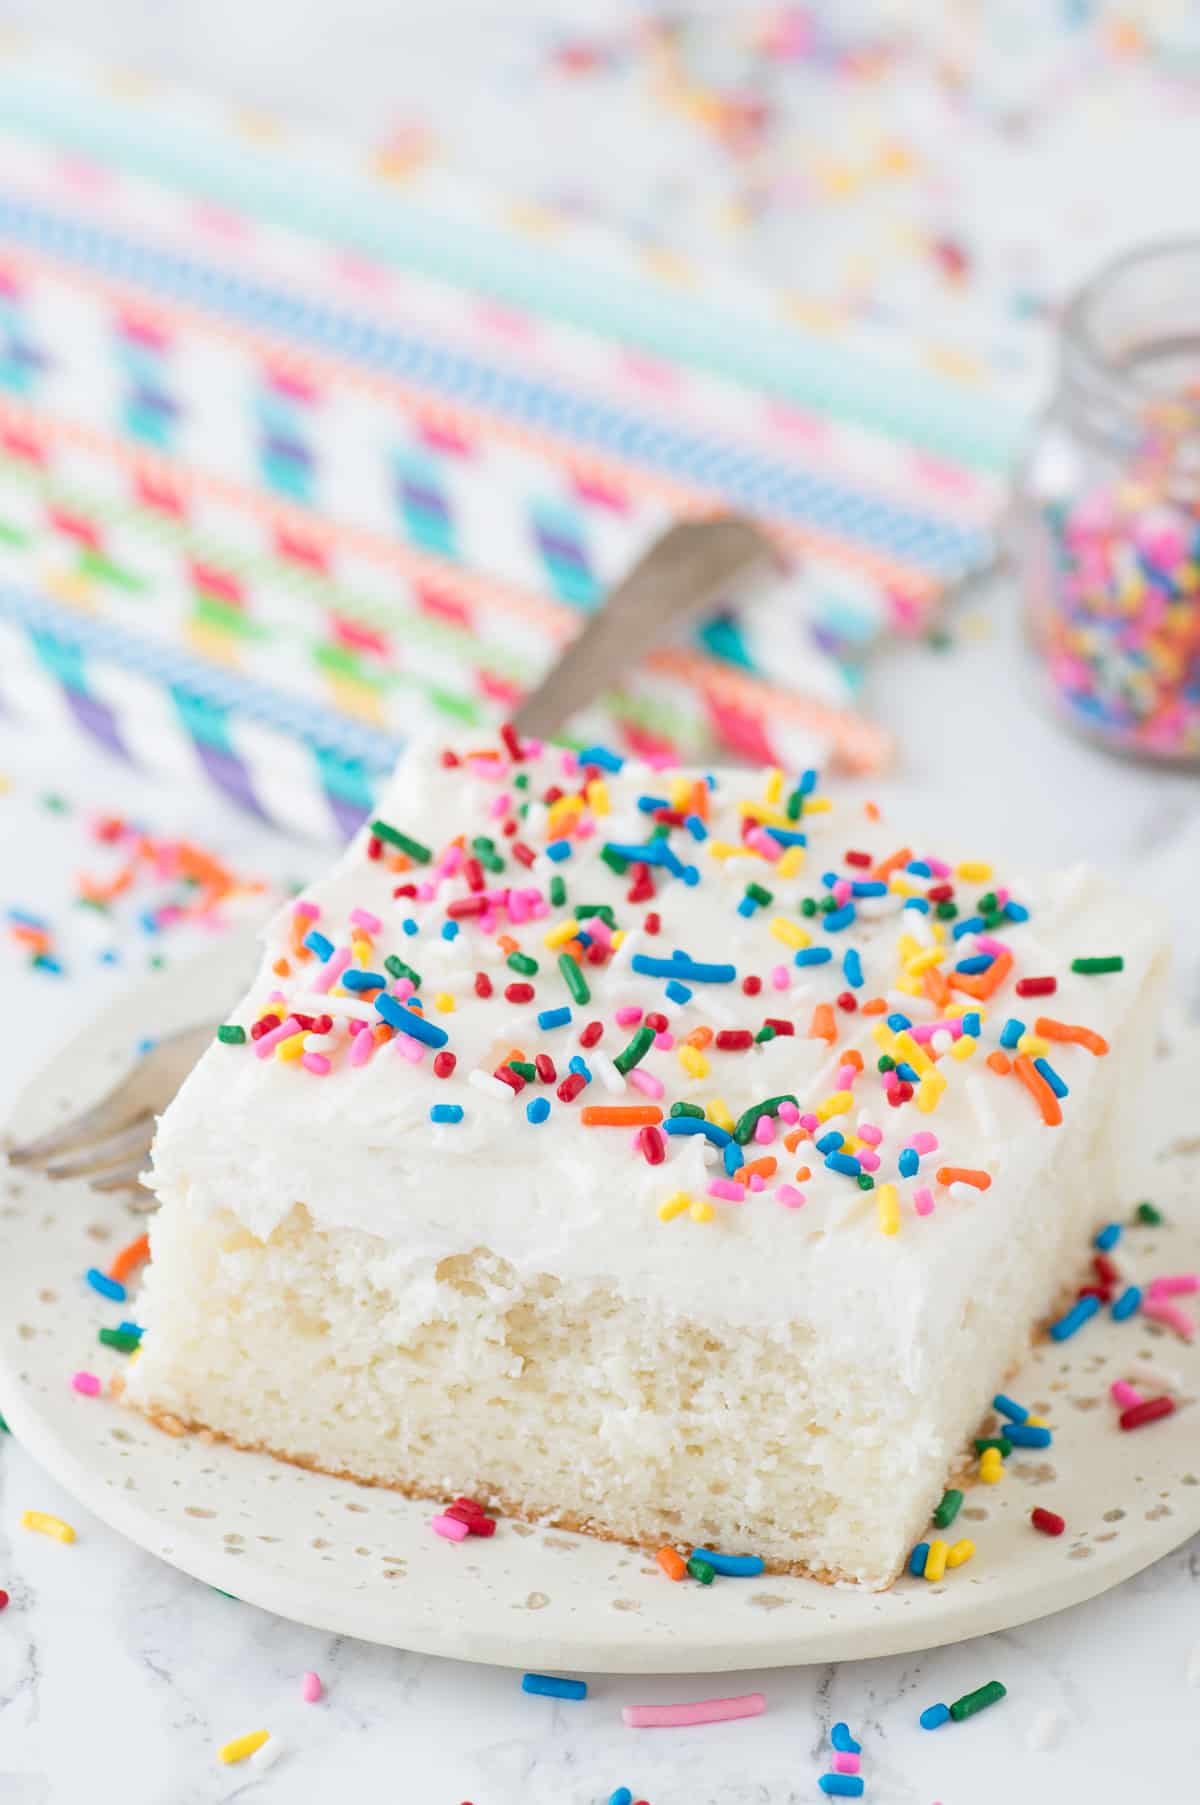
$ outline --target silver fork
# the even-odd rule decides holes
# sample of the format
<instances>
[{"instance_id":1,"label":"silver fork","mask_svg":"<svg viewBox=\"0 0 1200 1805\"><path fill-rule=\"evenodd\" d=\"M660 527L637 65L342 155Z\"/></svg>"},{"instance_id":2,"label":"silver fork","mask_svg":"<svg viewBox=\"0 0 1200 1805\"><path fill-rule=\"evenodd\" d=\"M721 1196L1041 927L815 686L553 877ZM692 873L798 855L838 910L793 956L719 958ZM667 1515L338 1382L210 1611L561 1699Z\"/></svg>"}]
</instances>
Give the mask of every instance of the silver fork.
<instances>
[{"instance_id":1,"label":"silver fork","mask_svg":"<svg viewBox=\"0 0 1200 1805\"><path fill-rule=\"evenodd\" d=\"M676 524L666 530L608 596L514 717L518 731L547 737L569 717L611 687L620 674L675 630L752 578L764 576L778 565L775 550L765 533L749 520L728 516ZM218 1021L193 1026L158 1041L101 1101L56 1129L8 1150L9 1163L41 1171L53 1180L89 1177L93 1191L131 1193L135 1210L151 1211L156 1201L140 1181L153 1136L155 1122L215 1034Z\"/></svg>"}]
</instances>

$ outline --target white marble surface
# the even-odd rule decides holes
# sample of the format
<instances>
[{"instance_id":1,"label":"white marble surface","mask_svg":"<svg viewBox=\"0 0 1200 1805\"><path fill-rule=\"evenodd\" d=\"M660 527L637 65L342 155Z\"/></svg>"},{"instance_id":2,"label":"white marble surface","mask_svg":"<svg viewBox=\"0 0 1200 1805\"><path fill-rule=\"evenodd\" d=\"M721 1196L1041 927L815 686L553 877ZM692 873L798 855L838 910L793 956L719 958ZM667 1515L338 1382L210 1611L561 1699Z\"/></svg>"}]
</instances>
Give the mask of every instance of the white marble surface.
<instances>
[{"instance_id":1,"label":"white marble surface","mask_svg":"<svg viewBox=\"0 0 1200 1805\"><path fill-rule=\"evenodd\" d=\"M1193 1543L1104 1598L1031 1627L925 1656L756 1675L646 1680L593 1678L587 1702L561 1705L523 1696L517 1675L342 1642L271 1618L170 1571L91 1520L8 1439L0 1450L0 1582L13 1597L0 1619L0 1805L73 1805L86 1798L132 1805L196 1805L248 1795L266 1802L327 1799L340 1782L367 1799L425 1805L602 1805L620 1783L654 1805L779 1805L816 1798L831 1722L846 1717L862 1737L869 1799L888 1805L1007 1805L1011 1799L1086 1796L1100 1805L1138 1797L1183 1800L1200 1746L1200 1724L1187 1667L1200 1638L1200 1543ZM884 803L940 796L942 809L988 852L1014 845L1038 861L1089 856L1128 873L1174 922L1184 947L1194 943L1190 891L1200 870L1200 788L1194 779L1118 763L1063 735L1038 711L1007 585L999 583L984 604L968 604L953 651L910 648L890 653L873 673L871 699L901 739L896 776L872 787ZM0 768L17 779L0 821L5 901L64 893L77 841L37 805L31 785L57 784L75 799L167 818L261 869L302 873L315 854L282 847L198 796L169 804L161 791L80 760L67 741L54 757L0 734ZM146 965L146 947L133 944L117 968L78 962L68 988L2 965L2 1002L24 1022L25 1038L0 1041L0 1095L12 1093L32 1051L48 1051L72 1020ZM623 1703L697 1698L756 1689L767 1694L768 1712L756 1721L689 1731L633 1732L620 1722ZM930 1735L916 1726L919 1709L994 1677L1008 1685L1009 1699L975 1723ZM264 1726L287 1747L274 1768L218 1766L215 1749L228 1738ZM67 1516L80 1537L69 1549L20 1530L17 1519L31 1505ZM1047 1751L1026 1746L1034 1723L1047 1711L1058 1718L1058 1744ZM301 1674L320 1672L327 1698L313 1707L300 1700ZM1182 960L1178 986L1196 1007L1195 956Z\"/></svg>"}]
</instances>

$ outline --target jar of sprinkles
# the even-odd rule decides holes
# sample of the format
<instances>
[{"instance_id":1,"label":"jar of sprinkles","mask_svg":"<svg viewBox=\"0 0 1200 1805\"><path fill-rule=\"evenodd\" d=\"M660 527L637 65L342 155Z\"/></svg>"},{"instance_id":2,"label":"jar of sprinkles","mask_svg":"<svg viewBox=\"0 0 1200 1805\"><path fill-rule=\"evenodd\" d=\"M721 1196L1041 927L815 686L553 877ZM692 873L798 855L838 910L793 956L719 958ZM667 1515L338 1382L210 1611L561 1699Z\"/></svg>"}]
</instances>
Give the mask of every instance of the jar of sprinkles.
<instances>
[{"instance_id":1,"label":"jar of sprinkles","mask_svg":"<svg viewBox=\"0 0 1200 1805\"><path fill-rule=\"evenodd\" d=\"M1085 284L1062 319L1058 390L1041 422L1018 481L1013 539L1030 626L1045 663L1055 706L1066 720L1116 749L1163 761L1200 764L1200 239L1156 245L1121 258Z\"/></svg>"}]
</instances>

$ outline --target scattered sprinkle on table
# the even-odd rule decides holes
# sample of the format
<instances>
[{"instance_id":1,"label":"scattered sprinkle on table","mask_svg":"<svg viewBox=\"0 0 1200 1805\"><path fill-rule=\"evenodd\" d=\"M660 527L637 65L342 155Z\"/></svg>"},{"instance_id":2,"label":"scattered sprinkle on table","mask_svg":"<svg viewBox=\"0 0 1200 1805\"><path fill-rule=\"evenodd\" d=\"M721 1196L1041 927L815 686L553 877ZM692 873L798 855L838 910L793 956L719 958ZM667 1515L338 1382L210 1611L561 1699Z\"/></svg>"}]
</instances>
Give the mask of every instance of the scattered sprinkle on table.
<instances>
[{"instance_id":1,"label":"scattered sprinkle on table","mask_svg":"<svg viewBox=\"0 0 1200 1805\"><path fill-rule=\"evenodd\" d=\"M76 1539L76 1532L73 1526L56 1516L36 1510L27 1510L22 1513L20 1521L23 1528L46 1536L65 1544L73 1543Z\"/></svg>"},{"instance_id":2,"label":"scattered sprinkle on table","mask_svg":"<svg viewBox=\"0 0 1200 1805\"><path fill-rule=\"evenodd\" d=\"M255 1754L269 1739L269 1732L265 1730L258 1730L233 1739L218 1749L218 1759L222 1764L229 1765L240 1762Z\"/></svg>"},{"instance_id":3,"label":"scattered sprinkle on table","mask_svg":"<svg viewBox=\"0 0 1200 1805\"><path fill-rule=\"evenodd\" d=\"M586 1682L526 1672L522 1680L522 1690L528 1694L578 1701L586 1699L588 1688Z\"/></svg>"}]
</instances>

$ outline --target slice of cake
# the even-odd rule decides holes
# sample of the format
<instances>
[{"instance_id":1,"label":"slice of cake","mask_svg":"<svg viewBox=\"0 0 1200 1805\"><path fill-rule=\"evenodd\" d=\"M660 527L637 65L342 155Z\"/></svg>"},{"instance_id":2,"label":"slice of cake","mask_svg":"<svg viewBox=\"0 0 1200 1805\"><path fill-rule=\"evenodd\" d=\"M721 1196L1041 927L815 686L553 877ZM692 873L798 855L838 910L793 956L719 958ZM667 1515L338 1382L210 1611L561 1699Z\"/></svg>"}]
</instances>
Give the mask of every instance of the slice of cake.
<instances>
[{"instance_id":1,"label":"slice of cake","mask_svg":"<svg viewBox=\"0 0 1200 1805\"><path fill-rule=\"evenodd\" d=\"M1161 948L1142 906L1084 869L1040 881L897 839L871 806L837 804L809 773L681 772L518 744L509 732L499 745L407 755L367 832L271 927L260 976L159 1124L144 1350L127 1387L136 1405L299 1463L439 1499L466 1491L518 1515L653 1546L675 1540L761 1554L770 1566L881 1587L892 1581L999 1386L1083 1259L1086 1235L1118 1205L1117 1168L1151 1034Z\"/></svg>"}]
</instances>

